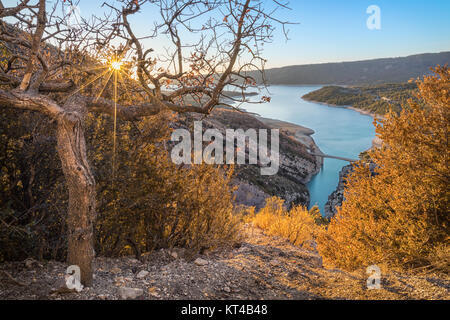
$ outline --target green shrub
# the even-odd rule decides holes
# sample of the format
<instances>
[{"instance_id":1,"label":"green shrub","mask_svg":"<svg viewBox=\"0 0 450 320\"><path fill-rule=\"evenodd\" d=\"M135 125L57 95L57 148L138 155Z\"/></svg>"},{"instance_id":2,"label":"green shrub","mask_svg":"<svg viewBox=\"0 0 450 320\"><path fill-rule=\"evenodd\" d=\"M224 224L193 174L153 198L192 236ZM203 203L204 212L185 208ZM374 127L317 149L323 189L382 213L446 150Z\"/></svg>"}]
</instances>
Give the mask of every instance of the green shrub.
<instances>
[{"instance_id":1,"label":"green shrub","mask_svg":"<svg viewBox=\"0 0 450 320\"><path fill-rule=\"evenodd\" d=\"M162 114L132 123L118 121L115 169L113 174L113 120L108 116L89 115L86 130L89 156L97 184L96 252L101 255L118 255L144 252L154 249L176 246L188 248L192 253L219 246L231 244L239 239L239 222L238 215L233 214L232 199L233 191L229 184L233 170L209 166L180 167L173 164L168 156L166 141L170 133L168 122L175 120L171 114ZM0 110L0 250L0 260L22 260L30 256L40 259L65 260L67 243L65 222L68 196L53 134L54 127L42 125L39 117L29 117L28 113L4 108Z\"/></svg>"}]
</instances>

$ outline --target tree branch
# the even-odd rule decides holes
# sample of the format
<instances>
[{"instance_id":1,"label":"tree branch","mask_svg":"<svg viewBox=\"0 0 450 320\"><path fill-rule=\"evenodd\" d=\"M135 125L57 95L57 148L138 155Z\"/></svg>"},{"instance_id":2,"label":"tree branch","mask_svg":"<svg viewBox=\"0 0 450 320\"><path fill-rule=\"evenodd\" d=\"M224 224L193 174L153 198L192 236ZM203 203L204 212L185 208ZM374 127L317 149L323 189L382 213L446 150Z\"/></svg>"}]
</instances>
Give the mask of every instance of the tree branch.
<instances>
[{"instance_id":1,"label":"tree branch","mask_svg":"<svg viewBox=\"0 0 450 320\"><path fill-rule=\"evenodd\" d=\"M36 93L30 93L17 90L9 90L7 91L0 89L0 106L5 107L13 107L26 110L38 111L51 117L52 118L56 118L60 115L65 113L64 109L63 109L54 101L45 95L41 95Z\"/></svg>"},{"instance_id":2,"label":"tree branch","mask_svg":"<svg viewBox=\"0 0 450 320\"><path fill-rule=\"evenodd\" d=\"M34 62L38 55L41 41L46 25L46 13L45 0L39 0L39 12L37 18L37 26L34 36L33 34L33 39L30 53L28 63L26 69L25 74L20 85L20 90L23 91L27 89L30 83L33 72L33 68ZM39 79L44 78L41 76L39 76Z\"/></svg>"},{"instance_id":3,"label":"tree branch","mask_svg":"<svg viewBox=\"0 0 450 320\"><path fill-rule=\"evenodd\" d=\"M26 9L30 0L25 0L15 7L9 8L4 8L4 7L0 0L0 18L8 17L9 16L13 16L20 12L21 10Z\"/></svg>"},{"instance_id":4,"label":"tree branch","mask_svg":"<svg viewBox=\"0 0 450 320\"><path fill-rule=\"evenodd\" d=\"M111 115L115 115L115 107L116 109L118 118L129 121L136 120L142 117L156 115L165 109L180 113L196 112L195 113L207 114L209 110L196 106L181 106L168 102L157 104L145 103L138 105L125 106L120 104L116 104L111 100L102 98L84 97L88 111L100 113L105 113Z\"/></svg>"},{"instance_id":5,"label":"tree branch","mask_svg":"<svg viewBox=\"0 0 450 320\"><path fill-rule=\"evenodd\" d=\"M38 91L43 93L58 92L67 92L74 88L75 85L71 79L67 81L48 81L40 84ZM19 86L21 82L18 78L8 74L0 72L0 82L2 82L13 87Z\"/></svg>"}]
</instances>

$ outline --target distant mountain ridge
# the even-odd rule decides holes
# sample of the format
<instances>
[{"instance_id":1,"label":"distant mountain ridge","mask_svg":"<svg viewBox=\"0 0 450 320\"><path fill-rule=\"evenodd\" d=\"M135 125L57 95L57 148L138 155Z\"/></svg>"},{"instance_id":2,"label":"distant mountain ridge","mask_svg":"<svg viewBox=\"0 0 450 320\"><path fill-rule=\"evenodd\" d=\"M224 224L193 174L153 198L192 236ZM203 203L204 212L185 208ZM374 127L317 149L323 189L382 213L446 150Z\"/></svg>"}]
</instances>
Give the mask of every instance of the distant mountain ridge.
<instances>
[{"instance_id":1,"label":"distant mountain ridge","mask_svg":"<svg viewBox=\"0 0 450 320\"><path fill-rule=\"evenodd\" d=\"M289 85L312 84L338 84L342 85L373 84L405 82L412 78L420 77L426 74L430 73L430 68L438 65L450 64L450 51L445 52L418 54L405 57L385 58L350 62L330 63L288 66L279 68L267 69L265 73L268 84L282 84ZM262 81L261 76L255 72L250 72L260 84Z\"/></svg>"}]
</instances>

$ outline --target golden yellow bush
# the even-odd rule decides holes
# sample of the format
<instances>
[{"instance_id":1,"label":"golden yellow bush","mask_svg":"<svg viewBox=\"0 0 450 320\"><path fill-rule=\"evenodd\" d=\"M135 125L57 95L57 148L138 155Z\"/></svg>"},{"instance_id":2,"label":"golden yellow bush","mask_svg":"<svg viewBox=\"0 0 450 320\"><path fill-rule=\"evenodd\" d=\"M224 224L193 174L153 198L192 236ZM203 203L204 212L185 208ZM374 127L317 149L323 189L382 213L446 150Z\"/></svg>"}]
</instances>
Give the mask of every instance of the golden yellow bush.
<instances>
[{"instance_id":1,"label":"golden yellow bush","mask_svg":"<svg viewBox=\"0 0 450 320\"><path fill-rule=\"evenodd\" d=\"M336 266L351 270L373 264L384 264L392 268L425 268L449 271L449 203L450 197L449 186L450 174L448 166L449 162L450 92L450 71L448 67L436 67L434 76L426 76L422 81L418 81L418 91L416 99L409 101L409 106L399 115L392 112L388 114L385 120L376 124L376 131L383 142L383 147L369 152L370 159L376 164L375 175L371 174L367 163L361 162L357 164L353 173L349 176L345 193L345 200L330 224L327 232L320 235L318 239L318 249L324 260L325 265Z\"/></svg>"},{"instance_id":2,"label":"golden yellow bush","mask_svg":"<svg viewBox=\"0 0 450 320\"><path fill-rule=\"evenodd\" d=\"M294 206L289 212L284 206L284 200L277 197L273 197L266 200L266 206L252 218L253 225L263 230L267 234L273 236L279 236L287 239L296 246L311 246L312 242L321 228L316 223L315 218L304 206Z\"/></svg>"},{"instance_id":3,"label":"golden yellow bush","mask_svg":"<svg viewBox=\"0 0 450 320\"><path fill-rule=\"evenodd\" d=\"M235 206L235 214L239 215L241 218L241 222L244 224L251 224L256 215L256 208L253 206L249 206L241 205L239 206Z\"/></svg>"}]
</instances>

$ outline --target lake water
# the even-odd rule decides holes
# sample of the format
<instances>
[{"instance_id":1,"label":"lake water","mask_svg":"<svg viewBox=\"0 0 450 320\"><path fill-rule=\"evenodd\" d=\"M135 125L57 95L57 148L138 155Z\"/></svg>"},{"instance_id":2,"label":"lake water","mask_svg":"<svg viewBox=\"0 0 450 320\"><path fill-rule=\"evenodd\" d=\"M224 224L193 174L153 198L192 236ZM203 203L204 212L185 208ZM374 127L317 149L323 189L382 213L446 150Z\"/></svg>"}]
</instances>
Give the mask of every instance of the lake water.
<instances>
[{"instance_id":1,"label":"lake water","mask_svg":"<svg viewBox=\"0 0 450 320\"><path fill-rule=\"evenodd\" d=\"M271 96L271 103L257 104L245 103L241 107L251 112L255 112L264 117L281 120L297 124L313 129L316 133L312 136L321 150L326 154L354 159L358 158L359 153L371 147L375 134L372 117L350 109L333 107L305 101L301 97L310 92L321 88L323 86L269 86L269 93L265 92L260 95ZM308 186L311 196L311 206L318 204L322 214L329 195L336 189L339 178L339 170L349 162L332 159L325 159L323 169L310 182ZM259 101L260 97L252 97L251 101Z\"/></svg>"}]
</instances>

